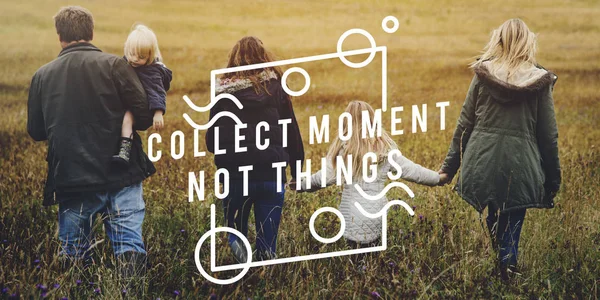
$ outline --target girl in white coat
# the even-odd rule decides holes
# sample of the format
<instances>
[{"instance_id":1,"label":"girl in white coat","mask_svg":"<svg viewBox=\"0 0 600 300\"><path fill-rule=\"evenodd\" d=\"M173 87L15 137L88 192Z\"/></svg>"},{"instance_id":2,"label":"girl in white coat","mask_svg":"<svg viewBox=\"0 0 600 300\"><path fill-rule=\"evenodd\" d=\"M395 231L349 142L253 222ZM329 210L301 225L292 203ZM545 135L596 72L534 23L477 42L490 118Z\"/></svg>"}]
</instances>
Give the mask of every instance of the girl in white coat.
<instances>
[{"instance_id":1,"label":"girl in white coat","mask_svg":"<svg viewBox=\"0 0 600 300\"><path fill-rule=\"evenodd\" d=\"M352 117L352 131L350 139L346 141L341 141L338 135L328 150L326 170L321 170L311 176L310 189L305 177L300 183L299 190L312 192L321 188L323 179L322 172L325 172L326 187L332 185L338 181L336 177L336 159L340 155L345 163L351 154L352 168L352 184L344 184L339 210L345 218L346 228L343 235L351 246L366 245L374 243L379 239L382 233L382 218L386 217L385 213L381 218L370 218L362 214L355 205L356 201L368 212L372 214L379 212L388 201L385 195L376 200L368 200L361 196L353 184L357 184L361 187L364 192L370 195L378 195L384 189L388 171L394 172L392 164L396 164L395 168L401 167L401 178L416 183L431 186L446 182L445 176L414 163L396 151L396 155L388 159L388 152L397 149L397 145L383 128L381 136L370 138L368 134L362 139L362 121L363 111L368 111L370 120L374 120L374 110L368 103L361 101L351 101L346 110ZM364 181L362 174L363 156L370 152L377 156L377 173L374 180ZM347 125L343 130L345 137L348 132Z\"/></svg>"}]
</instances>

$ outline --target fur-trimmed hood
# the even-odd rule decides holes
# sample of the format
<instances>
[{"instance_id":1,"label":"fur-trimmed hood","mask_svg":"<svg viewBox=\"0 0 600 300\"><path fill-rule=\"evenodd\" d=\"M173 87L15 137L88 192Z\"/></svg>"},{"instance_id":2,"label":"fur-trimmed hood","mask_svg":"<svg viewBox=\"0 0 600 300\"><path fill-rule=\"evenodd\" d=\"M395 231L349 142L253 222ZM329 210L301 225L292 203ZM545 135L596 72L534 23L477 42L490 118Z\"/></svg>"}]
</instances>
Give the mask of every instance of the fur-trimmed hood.
<instances>
[{"instance_id":1,"label":"fur-trimmed hood","mask_svg":"<svg viewBox=\"0 0 600 300\"><path fill-rule=\"evenodd\" d=\"M253 83L250 79L246 78L236 78L234 79L228 78L218 80L215 90L216 94L227 93L232 94L238 91L251 87ZM263 82L278 78L276 72L269 70L267 71L262 71L259 75L260 81Z\"/></svg>"},{"instance_id":2,"label":"fur-trimmed hood","mask_svg":"<svg viewBox=\"0 0 600 300\"><path fill-rule=\"evenodd\" d=\"M555 83L557 76L553 73L541 67L533 65L525 65L521 67L508 79L508 70L501 68L490 72L492 61L485 61L474 68L474 72L478 77L480 81L488 87L494 99L502 103L525 100L531 98L531 94L539 91Z\"/></svg>"}]
</instances>

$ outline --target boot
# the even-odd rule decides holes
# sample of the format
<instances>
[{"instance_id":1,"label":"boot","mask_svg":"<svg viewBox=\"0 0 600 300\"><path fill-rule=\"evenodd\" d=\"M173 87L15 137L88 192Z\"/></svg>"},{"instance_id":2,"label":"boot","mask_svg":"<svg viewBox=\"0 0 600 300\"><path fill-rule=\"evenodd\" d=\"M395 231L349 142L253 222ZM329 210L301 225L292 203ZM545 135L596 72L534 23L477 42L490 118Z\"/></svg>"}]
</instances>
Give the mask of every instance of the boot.
<instances>
[{"instance_id":1,"label":"boot","mask_svg":"<svg viewBox=\"0 0 600 300\"><path fill-rule=\"evenodd\" d=\"M236 239L232 242L230 242L230 246L235 258L238 263L240 263L244 264L248 262L247 252L243 243L241 243L239 239Z\"/></svg>"},{"instance_id":2,"label":"boot","mask_svg":"<svg viewBox=\"0 0 600 300\"><path fill-rule=\"evenodd\" d=\"M278 256L274 253L270 251L266 250L258 251L257 249L256 256L256 260L259 261L270 260L278 258L276 257Z\"/></svg>"},{"instance_id":3,"label":"boot","mask_svg":"<svg viewBox=\"0 0 600 300\"><path fill-rule=\"evenodd\" d=\"M500 277L502 281L502 282L507 283L509 282L511 278L510 279L508 268L508 266L504 264L500 264L499 266L500 272Z\"/></svg>"},{"instance_id":4,"label":"boot","mask_svg":"<svg viewBox=\"0 0 600 300\"><path fill-rule=\"evenodd\" d=\"M121 165L125 167L129 165L130 158L132 146L133 141L132 138L122 137L120 139L119 150L118 154L112 156L112 161L117 164Z\"/></svg>"},{"instance_id":5,"label":"boot","mask_svg":"<svg viewBox=\"0 0 600 300\"><path fill-rule=\"evenodd\" d=\"M143 298L147 267L147 258L146 254L130 251L122 254L117 257L117 266L121 280L123 283L123 295L133 299Z\"/></svg>"},{"instance_id":6,"label":"boot","mask_svg":"<svg viewBox=\"0 0 600 300\"><path fill-rule=\"evenodd\" d=\"M522 275L521 272L517 266L512 264L507 264L499 261L498 266L499 272L501 280L506 283Z\"/></svg>"}]
</instances>

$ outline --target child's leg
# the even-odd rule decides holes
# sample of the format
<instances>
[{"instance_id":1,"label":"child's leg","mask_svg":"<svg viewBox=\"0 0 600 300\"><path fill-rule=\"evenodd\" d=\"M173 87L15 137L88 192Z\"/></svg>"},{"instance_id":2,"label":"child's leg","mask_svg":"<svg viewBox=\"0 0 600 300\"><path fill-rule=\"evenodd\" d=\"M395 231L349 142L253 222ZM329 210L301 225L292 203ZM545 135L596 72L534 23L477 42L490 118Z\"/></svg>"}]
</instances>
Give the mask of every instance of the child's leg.
<instances>
[{"instance_id":1,"label":"child's leg","mask_svg":"<svg viewBox=\"0 0 600 300\"><path fill-rule=\"evenodd\" d=\"M121 137L131 138L133 131L134 118L133 115L130 111L126 111L123 120L121 133Z\"/></svg>"},{"instance_id":2,"label":"child's leg","mask_svg":"<svg viewBox=\"0 0 600 300\"><path fill-rule=\"evenodd\" d=\"M348 239L346 239L346 243L349 248L352 249L359 249L360 247L360 243L358 243L355 241Z\"/></svg>"},{"instance_id":3,"label":"child's leg","mask_svg":"<svg viewBox=\"0 0 600 300\"><path fill-rule=\"evenodd\" d=\"M359 253L357 254L351 255L350 254L349 259L352 265L354 266L355 270L361 273L364 273L366 269L366 264L365 260L366 256L365 253ZM349 249L356 250L356 249L360 249L362 244L359 242L350 239L346 239L346 243Z\"/></svg>"},{"instance_id":4,"label":"child's leg","mask_svg":"<svg viewBox=\"0 0 600 300\"><path fill-rule=\"evenodd\" d=\"M354 249L367 248L376 247L380 245L381 245L381 238L377 238L377 239L371 242L361 242L348 239L346 239L346 243L350 249Z\"/></svg>"},{"instance_id":5,"label":"child's leg","mask_svg":"<svg viewBox=\"0 0 600 300\"><path fill-rule=\"evenodd\" d=\"M133 131L134 117L130 111L126 111L123 120L121 133L121 137L119 143L119 148L117 154L113 155L112 158L113 162L126 166L129 164L130 157L132 145Z\"/></svg>"},{"instance_id":6,"label":"child's leg","mask_svg":"<svg viewBox=\"0 0 600 300\"><path fill-rule=\"evenodd\" d=\"M357 266L357 270L362 273L366 271L367 267L366 267L368 259L373 257L373 252L358 253L360 254L351 255L350 261ZM349 240L351 239L346 239L346 243L350 249L372 248L381 245L381 237L371 242L364 243L364 242Z\"/></svg>"}]
</instances>

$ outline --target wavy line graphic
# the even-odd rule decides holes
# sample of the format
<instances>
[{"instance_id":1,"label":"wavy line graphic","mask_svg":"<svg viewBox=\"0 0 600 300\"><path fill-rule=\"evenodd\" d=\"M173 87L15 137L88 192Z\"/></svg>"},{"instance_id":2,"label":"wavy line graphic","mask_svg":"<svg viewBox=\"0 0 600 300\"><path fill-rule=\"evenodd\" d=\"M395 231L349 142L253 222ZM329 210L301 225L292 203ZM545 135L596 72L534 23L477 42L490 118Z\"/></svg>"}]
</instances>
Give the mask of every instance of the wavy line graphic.
<instances>
[{"instance_id":1,"label":"wavy line graphic","mask_svg":"<svg viewBox=\"0 0 600 300\"><path fill-rule=\"evenodd\" d=\"M208 111L220 100L226 98L224 99L229 99L240 109L244 108L243 107L243 106L239 100L234 96L232 94L224 93L218 95L212 99L210 103L206 106L202 107L195 105L190 98L186 95L183 96L183 99L189 107L195 111L200 112L204 112Z\"/></svg>"},{"instance_id":2,"label":"wavy line graphic","mask_svg":"<svg viewBox=\"0 0 600 300\"><path fill-rule=\"evenodd\" d=\"M412 216L414 215L414 211L412 209L408 204L401 200L392 200L387 203L379 212L373 214L366 211L359 202L355 202L355 206L359 211L361 213L365 216L369 218L379 218L386 214L388 209L393 205L399 205L406 209L408 213Z\"/></svg>"},{"instance_id":3,"label":"wavy line graphic","mask_svg":"<svg viewBox=\"0 0 600 300\"><path fill-rule=\"evenodd\" d=\"M414 198L414 194L410 188L406 185L404 183L398 182L392 182L386 186L381 192L375 195L369 195L357 184L354 185L356 189L362 197L366 198L365 199L373 201L378 200L384 196L391 188L396 187L400 187L405 191L406 191L410 198Z\"/></svg>"},{"instance_id":4,"label":"wavy line graphic","mask_svg":"<svg viewBox=\"0 0 600 300\"><path fill-rule=\"evenodd\" d=\"M222 112L217 113L208 123L203 125L199 125L192 120L187 113L182 114L184 118L188 123L189 125L196 129L202 130L206 130L210 128L219 118L224 117L228 117L235 121L238 125L242 124L241 120L234 114L230 112L226 111L222 111Z\"/></svg>"}]
</instances>

